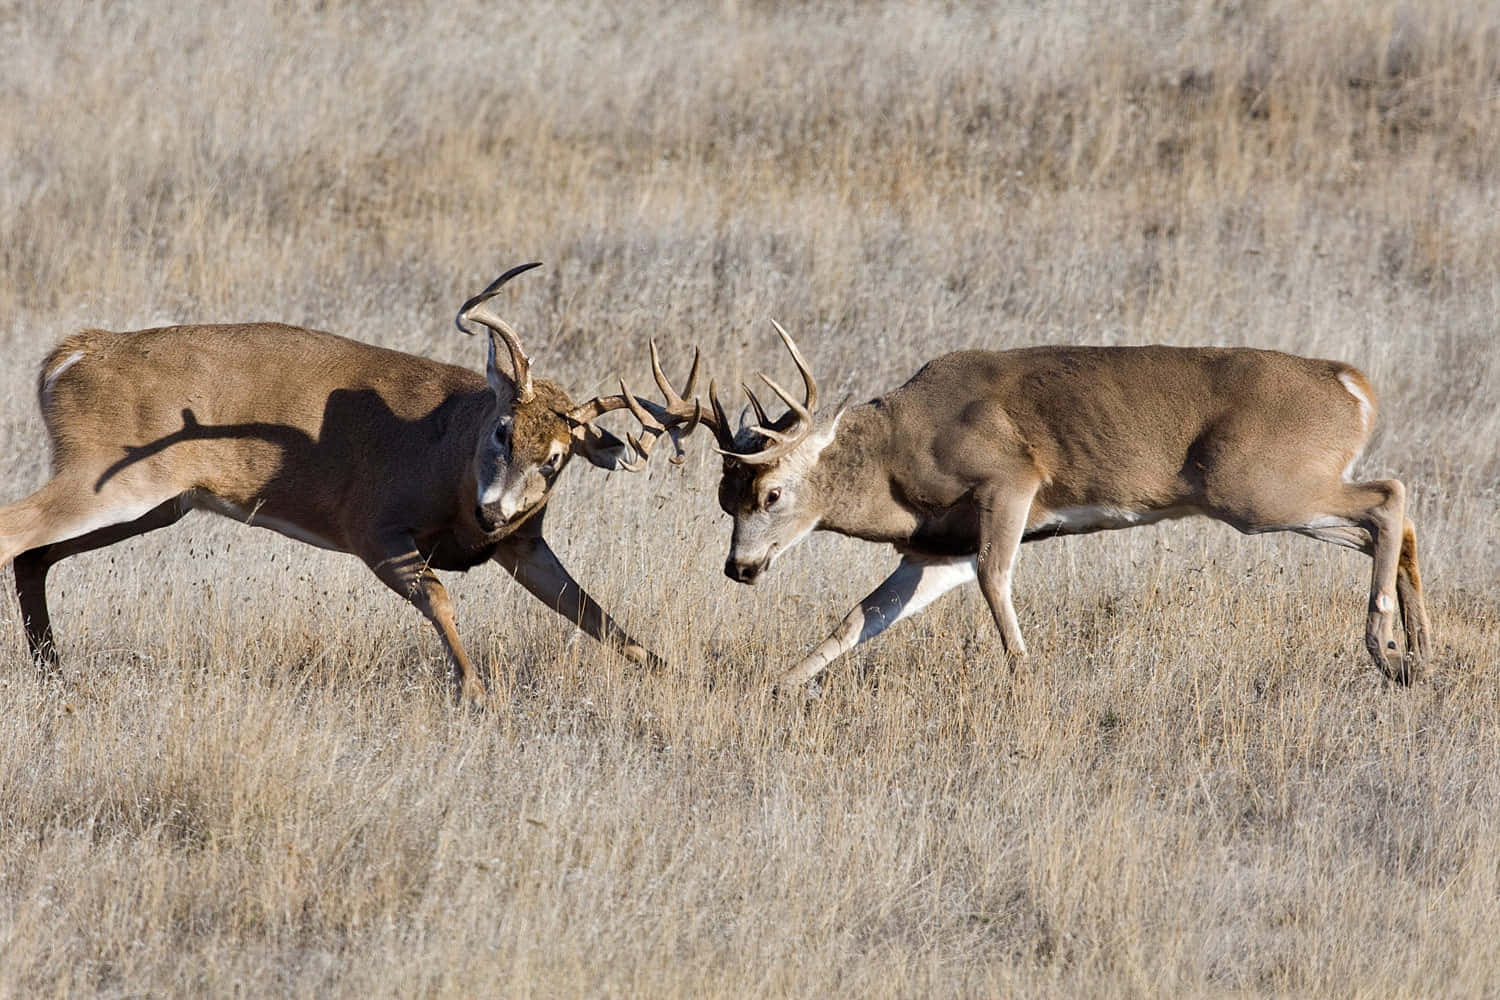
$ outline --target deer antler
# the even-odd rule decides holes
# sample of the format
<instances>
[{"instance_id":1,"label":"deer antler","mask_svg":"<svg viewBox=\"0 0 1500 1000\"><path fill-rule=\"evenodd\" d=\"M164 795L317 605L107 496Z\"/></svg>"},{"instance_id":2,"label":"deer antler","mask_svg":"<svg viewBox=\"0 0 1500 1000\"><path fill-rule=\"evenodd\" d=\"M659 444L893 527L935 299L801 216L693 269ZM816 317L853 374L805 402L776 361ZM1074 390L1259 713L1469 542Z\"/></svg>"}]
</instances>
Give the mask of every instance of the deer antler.
<instances>
[{"instance_id":1,"label":"deer antler","mask_svg":"<svg viewBox=\"0 0 1500 1000\"><path fill-rule=\"evenodd\" d=\"M664 434L669 434L676 449L672 464L681 464L685 457L680 445L680 439L693 431L700 422L713 424L714 420L703 412L702 404L694 397L701 361L701 352L695 349L695 356L682 393L676 391L661 366L657 345L654 340L650 342L650 354L653 377L666 402L665 406L636 396L621 379L619 395L597 397L577 406L567 414L569 420L580 424L589 423L606 413L627 408L642 426L642 436L627 435L627 441L639 457L635 461L621 463L629 472L644 469L655 442Z\"/></svg>"},{"instance_id":2,"label":"deer antler","mask_svg":"<svg viewBox=\"0 0 1500 1000\"><path fill-rule=\"evenodd\" d=\"M765 410L748 386L742 386L759 421L749 428L769 441L769 445L757 451L744 453L734 451L733 434L727 431L729 425L712 383L710 387L710 401L716 422L724 428L723 434L716 431L720 445L717 450L728 457L753 465L764 465L778 460L792 451L808 437L813 427L812 411L816 408L818 396L816 382L804 357L787 331L773 319L772 324L791 355L804 382L804 402L797 403L785 389L763 373L759 377L788 407L788 413L774 423L768 422Z\"/></svg>"},{"instance_id":3,"label":"deer antler","mask_svg":"<svg viewBox=\"0 0 1500 1000\"><path fill-rule=\"evenodd\" d=\"M712 428L717 442L715 450L726 456L755 466L779 460L802 443L812 431L818 396L817 385L807 361L785 329L773 319L772 323L797 367L804 384L804 399L800 402L763 372L759 378L788 406L788 412L773 423L761 403L748 386L743 386L758 421L750 427L770 444L754 452L735 452L735 434L718 396L716 382L711 379L708 392L709 410L694 395L702 355L697 349L683 392L677 392L662 370L656 342L650 344L652 375L666 402L662 404L636 396L621 380L621 394L597 397L574 408L568 416L577 423L589 423L605 413L628 408L642 427L641 437L626 436L639 458L623 467L635 471L644 467L652 449L661 436L669 434L676 450L672 463L680 465L684 458L680 441L701 424Z\"/></svg>"},{"instance_id":4,"label":"deer antler","mask_svg":"<svg viewBox=\"0 0 1500 1000\"><path fill-rule=\"evenodd\" d=\"M491 351L497 350L496 335L505 343L510 355L517 391L517 403L528 403L535 397L530 370L531 362L524 352L518 335L506 322L484 306L512 278L533 268L540 266L542 262L532 262L511 268L497 278L481 292L464 303L455 319L455 324L460 331L471 335L475 332L464 325L464 320L475 320L490 328Z\"/></svg>"}]
</instances>

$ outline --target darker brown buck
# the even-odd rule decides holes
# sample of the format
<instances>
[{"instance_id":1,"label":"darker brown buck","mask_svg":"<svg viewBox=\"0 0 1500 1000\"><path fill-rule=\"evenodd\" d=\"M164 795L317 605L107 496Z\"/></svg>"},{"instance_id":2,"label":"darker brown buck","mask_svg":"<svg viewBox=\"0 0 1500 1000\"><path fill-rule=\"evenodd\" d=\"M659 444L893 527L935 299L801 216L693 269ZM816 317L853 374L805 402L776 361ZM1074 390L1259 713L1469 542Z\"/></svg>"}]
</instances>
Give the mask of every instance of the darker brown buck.
<instances>
[{"instance_id":1,"label":"darker brown buck","mask_svg":"<svg viewBox=\"0 0 1500 1000\"><path fill-rule=\"evenodd\" d=\"M726 574L752 584L778 556L815 529L891 544L902 558L896 571L849 613L832 635L777 679L784 690L810 681L837 657L976 575L1008 654L1023 657L1025 648L1011 597L1012 570L1022 542L1203 514L1247 533L1290 531L1359 550L1374 560L1364 641L1373 662L1393 680L1407 683L1430 640L1412 523L1404 516L1405 488L1398 480L1350 481L1349 474L1374 425L1374 394L1363 374L1346 364L1253 349L1065 346L952 353L930 362L899 389L817 424L815 379L789 334L776 326L805 383L802 402L766 379L790 409L774 422L751 395L756 421L733 434L711 386L712 425L724 456L719 503L735 520ZM1398 601L1407 649L1398 651L1393 628Z\"/></svg>"},{"instance_id":2,"label":"darker brown buck","mask_svg":"<svg viewBox=\"0 0 1500 1000\"><path fill-rule=\"evenodd\" d=\"M270 323L178 326L124 333L86 330L63 340L44 361L39 380L40 407L53 447L53 478L37 492L0 510L0 568L13 561L24 630L33 655L45 670L57 670L58 656L44 592L48 569L65 558L170 525L192 509L211 511L318 546L359 556L383 582L431 620L451 661L456 689L470 703L486 701L486 685L459 642L450 600L436 573L495 561L543 603L633 661L659 667L660 660L625 633L576 582L542 537L546 502L568 460L578 455L605 469L638 468L626 444L592 424L601 414L625 407L651 421L646 438L665 428L666 407L619 394L575 405L561 386L533 375L518 335L486 305L508 280L537 264L510 269L463 307L457 322L477 321L490 329L487 375L317 331Z\"/></svg>"}]
</instances>

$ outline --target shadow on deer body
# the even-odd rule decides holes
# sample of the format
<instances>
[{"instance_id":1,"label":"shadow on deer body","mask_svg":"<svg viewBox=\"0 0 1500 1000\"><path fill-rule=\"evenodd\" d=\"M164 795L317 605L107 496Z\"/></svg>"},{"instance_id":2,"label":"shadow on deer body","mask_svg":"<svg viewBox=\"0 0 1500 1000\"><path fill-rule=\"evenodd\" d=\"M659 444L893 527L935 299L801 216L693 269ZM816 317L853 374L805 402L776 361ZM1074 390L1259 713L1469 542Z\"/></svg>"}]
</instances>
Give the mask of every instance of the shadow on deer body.
<instances>
[{"instance_id":1,"label":"shadow on deer body","mask_svg":"<svg viewBox=\"0 0 1500 1000\"><path fill-rule=\"evenodd\" d=\"M525 266L509 271L468 304L461 315L491 325L486 375L321 332L277 324L178 326L124 333L88 329L63 340L44 361L39 381L40 405L53 447L53 478L37 492L0 510L0 567L12 561L28 644L43 668L56 671L59 659L45 596L47 571L62 559L170 525L192 510L207 510L331 550L352 553L432 622L453 665L456 691L470 703L484 704L487 686L459 641L449 597L433 570L463 570L494 560L542 602L633 661L660 666L660 661L621 629L575 581L541 536L546 502L567 460L578 454L605 468L627 468L627 445L591 424L600 414L639 403L603 396L576 407L560 387L532 375L514 332L480 306ZM498 362L509 353L509 372Z\"/></svg>"}]
</instances>

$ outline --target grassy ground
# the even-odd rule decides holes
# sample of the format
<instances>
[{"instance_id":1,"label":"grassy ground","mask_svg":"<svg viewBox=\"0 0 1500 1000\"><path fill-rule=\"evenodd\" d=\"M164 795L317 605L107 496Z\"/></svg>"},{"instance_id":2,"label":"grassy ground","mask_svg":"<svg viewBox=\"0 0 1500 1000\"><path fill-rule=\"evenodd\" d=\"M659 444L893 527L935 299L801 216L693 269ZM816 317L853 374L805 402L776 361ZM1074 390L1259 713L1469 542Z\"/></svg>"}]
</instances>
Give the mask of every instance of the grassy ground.
<instances>
[{"instance_id":1,"label":"grassy ground","mask_svg":"<svg viewBox=\"0 0 1500 1000\"><path fill-rule=\"evenodd\" d=\"M894 563L890 554L844 538L813 538L752 591L721 576L728 529L712 498L716 463L699 441L684 469L607 477L579 464L555 497L548 535L583 584L672 665L647 676L567 628L494 568L450 578L467 644L495 671L505 710L486 718L452 710L431 630L353 561L209 517L59 566L51 590L68 676L43 686L27 662L13 598L0 612L0 995L1026 995L1483 996L1500 991L1492 931L1500 912L1500 343L1500 11L1473 2L1053 2L1001 8L947 4L452 4L221 4L185 12L143 3L0 6L0 500L20 498L44 480L48 454L34 399L36 364L74 327L277 318L479 367L480 347L451 331L456 305L512 262L545 260L503 303L544 372L582 396L643 375L650 335L681 365L697 343L723 383L763 368L790 375L766 318L794 330L832 400L881 393L947 348L1051 343L1251 344L1355 362L1380 390L1381 421L1360 470L1408 484L1437 639L1429 680L1406 691L1383 684L1360 644L1369 562L1333 547L1189 522L1026 547L1016 597L1033 660L1012 678L978 591L960 591L834 666L825 698L804 713L766 703L765 679L819 639Z\"/></svg>"}]
</instances>

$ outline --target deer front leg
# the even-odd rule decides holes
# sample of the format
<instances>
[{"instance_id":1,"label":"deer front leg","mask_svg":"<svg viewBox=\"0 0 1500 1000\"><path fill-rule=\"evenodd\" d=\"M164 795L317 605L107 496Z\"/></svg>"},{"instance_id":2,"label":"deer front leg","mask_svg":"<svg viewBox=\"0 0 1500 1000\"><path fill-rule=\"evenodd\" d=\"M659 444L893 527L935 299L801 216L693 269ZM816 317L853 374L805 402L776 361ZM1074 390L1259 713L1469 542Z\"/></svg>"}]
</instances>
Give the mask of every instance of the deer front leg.
<instances>
[{"instance_id":1,"label":"deer front leg","mask_svg":"<svg viewBox=\"0 0 1500 1000\"><path fill-rule=\"evenodd\" d=\"M512 536L501 543L493 558L529 592L591 637L617 650L627 659L655 671L664 670L665 662L626 633L574 579L540 535L525 535L520 537Z\"/></svg>"},{"instance_id":2,"label":"deer front leg","mask_svg":"<svg viewBox=\"0 0 1500 1000\"><path fill-rule=\"evenodd\" d=\"M1011 597L1013 568L1019 550L1034 494L1034 488L1027 490L989 491L978 496L980 516L979 549L977 560L977 574L981 590L990 608L1007 654L1013 660L1027 655Z\"/></svg>"},{"instance_id":3,"label":"deer front leg","mask_svg":"<svg viewBox=\"0 0 1500 1000\"><path fill-rule=\"evenodd\" d=\"M781 674L776 685L780 692L789 693L814 679L833 661L855 646L876 636L897 622L919 612L947 591L975 577L975 560L967 557L936 559L905 556L895 571L848 613L834 632L798 663Z\"/></svg>"},{"instance_id":4,"label":"deer front leg","mask_svg":"<svg viewBox=\"0 0 1500 1000\"><path fill-rule=\"evenodd\" d=\"M417 608L435 628L453 667L453 680L456 696L473 707L484 708L490 705L490 693L483 678L470 661L459 639L453 615L452 603L446 590L416 548L413 539L406 537L389 541L375 553L362 556L381 581Z\"/></svg>"}]
</instances>

